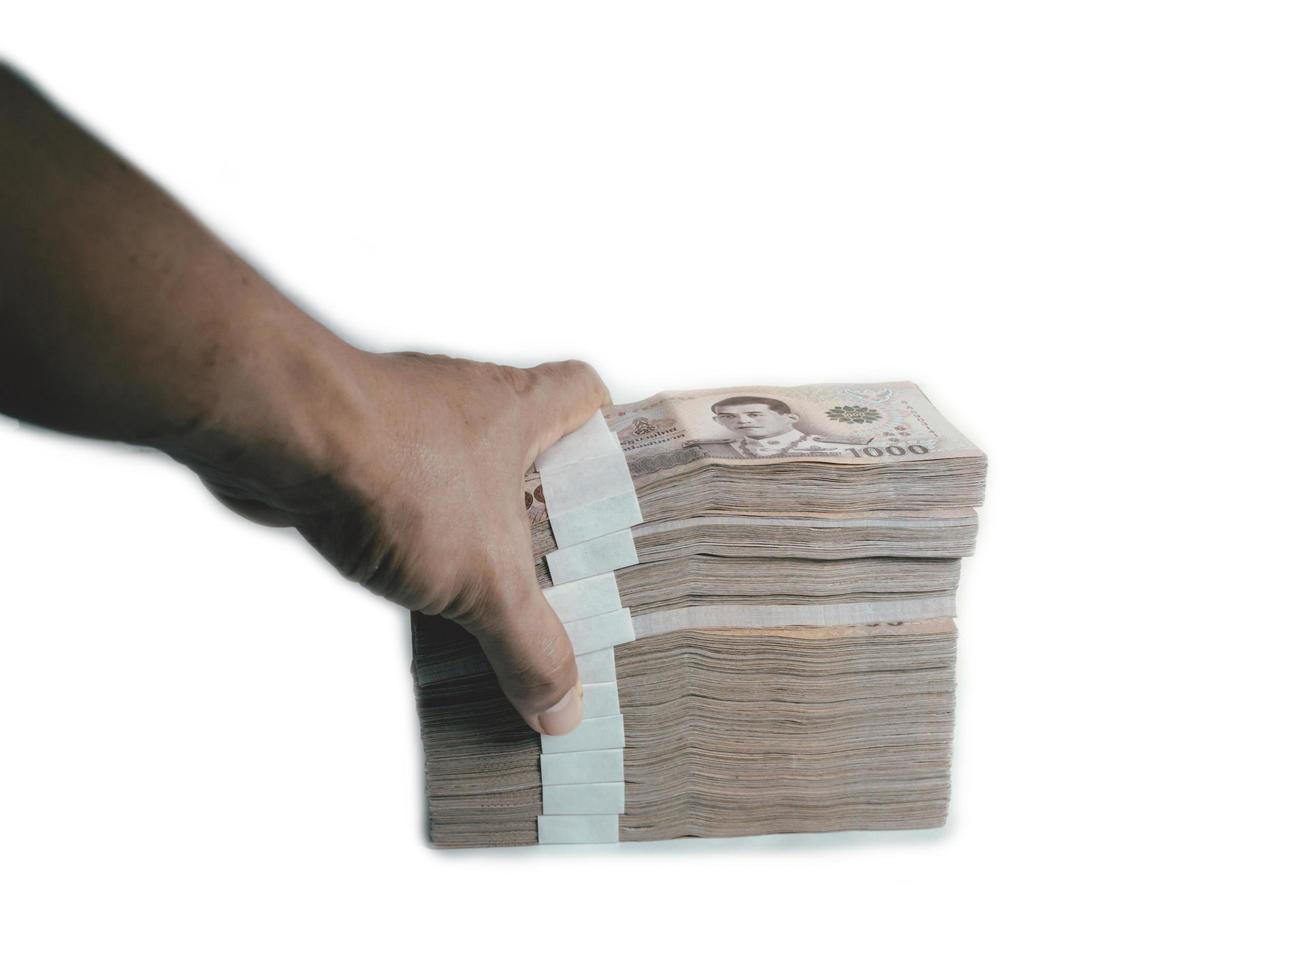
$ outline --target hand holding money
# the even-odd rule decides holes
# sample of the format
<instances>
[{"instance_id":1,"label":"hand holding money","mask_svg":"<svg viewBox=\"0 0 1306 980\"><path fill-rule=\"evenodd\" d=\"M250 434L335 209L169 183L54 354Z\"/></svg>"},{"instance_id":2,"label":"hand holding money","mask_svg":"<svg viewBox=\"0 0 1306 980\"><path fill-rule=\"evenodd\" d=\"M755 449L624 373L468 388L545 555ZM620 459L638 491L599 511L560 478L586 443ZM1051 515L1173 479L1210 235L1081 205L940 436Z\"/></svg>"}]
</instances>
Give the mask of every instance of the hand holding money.
<instances>
[{"instance_id":1,"label":"hand holding money","mask_svg":"<svg viewBox=\"0 0 1306 980\"><path fill-rule=\"evenodd\" d=\"M529 370L421 354L371 355L355 352L350 377L357 402L357 421L332 439L331 459L321 474L303 483L273 487L259 482L259 459L216 473L207 461L195 465L219 496L255 517L295 528L346 576L409 609L450 618L476 636L508 699L531 727L545 734L563 734L576 726L582 715L574 655L566 633L538 586L527 514L522 506L522 476L540 452L607 402L607 391L592 369L579 362L548 363Z\"/></svg>"}]
</instances>

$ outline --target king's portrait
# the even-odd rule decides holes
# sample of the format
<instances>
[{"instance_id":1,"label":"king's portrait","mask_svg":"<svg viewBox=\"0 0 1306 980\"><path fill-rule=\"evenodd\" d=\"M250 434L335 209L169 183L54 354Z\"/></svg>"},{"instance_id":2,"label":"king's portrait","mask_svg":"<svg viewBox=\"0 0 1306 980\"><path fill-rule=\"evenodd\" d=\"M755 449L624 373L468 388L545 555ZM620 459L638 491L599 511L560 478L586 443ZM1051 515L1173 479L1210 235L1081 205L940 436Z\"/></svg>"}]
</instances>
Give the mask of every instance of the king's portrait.
<instances>
[{"instance_id":1,"label":"king's portrait","mask_svg":"<svg viewBox=\"0 0 1306 980\"><path fill-rule=\"evenodd\" d=\"M732 434L733 438L711 441L725 445L737 456L743 458L767 458L791 456L827 456L845 454L849 451L864 448L865 443L851 443L817 436L799 429L800 416L783 400L757 395L739 395L722 399L712 404L711 410L714 421Z\"/></svg>"}]
</instances>

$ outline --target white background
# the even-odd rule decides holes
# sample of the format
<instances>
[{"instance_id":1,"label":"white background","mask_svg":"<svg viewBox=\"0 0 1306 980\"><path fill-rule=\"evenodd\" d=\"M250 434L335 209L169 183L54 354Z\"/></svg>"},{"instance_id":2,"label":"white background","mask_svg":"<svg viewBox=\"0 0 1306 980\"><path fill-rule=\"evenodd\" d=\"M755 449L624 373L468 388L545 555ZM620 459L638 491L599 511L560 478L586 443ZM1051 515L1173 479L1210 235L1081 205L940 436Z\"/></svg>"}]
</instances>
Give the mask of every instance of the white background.
<instances>
[{"instance_id":1,"label":"white background","mask_svg":"<svg viewBox=\"0 0 1306 980\"><path fill-rule=\"evenodd\" d=\"M363 346L456 352L521 364L568 355L591 360L621 402L673 387L912 378L991 458L978 552L962 573L960 697L952 820L943 832L448 854L423 846L421 771L404 614L339 579L294 536L245 525L209 499L192 475L158 457L0 424L0 775L0 971L12 976L645 975L784 971L799 976L1141 975L1299 975L1302 876L1301 383L1306 160L1301 6L1287 3L478 3L393 5L22 4L6 11L0 45L56 97L179 196L316 314Z\"/></svg>"}]
</instances>

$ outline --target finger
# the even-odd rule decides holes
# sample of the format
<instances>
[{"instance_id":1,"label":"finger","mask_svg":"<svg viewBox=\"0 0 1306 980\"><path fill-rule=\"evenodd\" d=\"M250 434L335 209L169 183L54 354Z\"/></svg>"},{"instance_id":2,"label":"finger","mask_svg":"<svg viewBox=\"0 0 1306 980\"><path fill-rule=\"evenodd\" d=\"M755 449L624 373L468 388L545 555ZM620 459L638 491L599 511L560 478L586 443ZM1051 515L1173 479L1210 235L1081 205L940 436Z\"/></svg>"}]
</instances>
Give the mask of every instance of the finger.
<instances>
[{"instance_id":1,"label":"finger","mask_svg":"<svg viewBox=\"0 0 1306 980\"><path fill-rule=\"evenodd\" d=\"M564 734L577 726L583 717L582 696L572 644L562 625L537 584L527 542L523 539L524 548L515 548L511 566L497 570L490 582L482 583L481 595L468 614L458 621L477 637L508 699L533 729L547 735Z\"/></svg>"},{"instance_id":2,"label":"finger","mask_svg":"<svg viewBox=\"0 0 1306 980\"><path fill-rule=\"evenodd\" d=\"M527 370L531 382L525 394L527 415L531 428L531 459L585 422L600 408L611 403L611 398L605 385L591 366L578 360L545 363Z\"/></svg>"}]
</instances>

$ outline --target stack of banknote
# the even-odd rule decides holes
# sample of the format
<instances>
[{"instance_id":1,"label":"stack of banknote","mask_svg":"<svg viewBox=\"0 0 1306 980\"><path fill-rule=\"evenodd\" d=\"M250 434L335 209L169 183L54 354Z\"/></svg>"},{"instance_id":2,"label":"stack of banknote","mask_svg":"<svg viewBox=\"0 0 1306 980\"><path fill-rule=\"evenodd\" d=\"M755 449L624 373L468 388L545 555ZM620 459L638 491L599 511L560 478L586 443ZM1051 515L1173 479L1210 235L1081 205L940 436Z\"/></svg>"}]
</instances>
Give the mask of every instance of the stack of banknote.
<instances>
[{"instance_id":1,"label":"stack of banknote","mask_svg":"<svg viewBox=\"0 0 1306 980\"><path fill-rule=\"evenodd\" d=\"M471 636L440 617L414 616L414 669L425 754L431 839L442 846L580 843L795 832L921 828L942 825L948 808L956 646L954 603L962 557L973 550L985 475L985 456L949 424L913 384L891 383L676 392L609 409L543 455L523 484L541 586L572 638L585 691L586 719L572 735L540 738L517 718Z\"/></svg>"}]
</instances>

